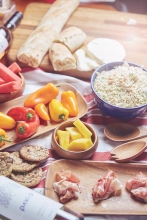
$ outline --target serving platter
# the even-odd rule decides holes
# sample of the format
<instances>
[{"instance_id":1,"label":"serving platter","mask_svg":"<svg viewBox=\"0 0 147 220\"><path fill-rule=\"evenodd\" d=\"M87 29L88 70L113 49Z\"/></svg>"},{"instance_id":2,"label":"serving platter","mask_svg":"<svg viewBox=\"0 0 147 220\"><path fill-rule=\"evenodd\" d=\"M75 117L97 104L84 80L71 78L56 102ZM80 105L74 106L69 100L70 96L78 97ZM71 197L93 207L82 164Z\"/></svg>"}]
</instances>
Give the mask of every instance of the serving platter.
<instances>
[{"instance_id":1,"label":"serving platter","mask_svg":"<svg viewBox=\"0 0 147 220\"><path fill-rule=\"evenodd\" d=\"M18 138L17 137L15 133L15 129L10 130L6 130L7 134L7 135L12 142L6 142L0 149L0 151L12 146L16 144L18 144L30 139L34 138L38 136L46 133L52 130L61 123L57 123L50 120L51 121L45 122L47 121L41 121L41 123L37 132L33 135L28 138L24 139ZM61 94L64 91L70 90L74 92L76 96L79 110L78 115L75 117L69 117L67 120L67 121L72 120L77 120L75 119L80 118L84 115L85 115L88 109L86 101L80 92L74 87L67 83L59 83L54 85L57 86L59 90L59 93L57 97L55 97L59 100L60 100ZM24 106L24 102L29 95L25 95L20 97L4 103L0 104L0 111L4 113L7 113L9 109L10 109L13 107L20 106Z\"/></svg>"},{"instance_id":2,"label":"serving platter","mask_svg":"<svg viewBox=\"0 0 147 220\"><path fill-rule=\"evenodd\" d=\"M138 215L146 215L147 203L146 204L132 197L130 193L125 189L125 184L128 180L133 178L137 173L142 172L147 175L147 164L135 163L120 164L112 162L107 162L91 161L85 160L81 161L67 160L63 159L54 162L51 164L47 171L46 179L45 184L45 196L46 196L54 200L59 202L59 198L57 194L53 189L53 184L55 181L55 176L57 171L64 169L64 170L69 169L76 175L80 178L80 184L83 188L79 198L75 200L73 199L65 204L66 207L71 209L74 211L79 212L83 214L99 214L122 215ZM101 201L95 204L92 197L92 188L99 178L105 175L108 170L112 170L116 173L116 177L120 180L123 186L122 190L121 195L111 197L106 200Z\"/></svg>"}]
</instances>

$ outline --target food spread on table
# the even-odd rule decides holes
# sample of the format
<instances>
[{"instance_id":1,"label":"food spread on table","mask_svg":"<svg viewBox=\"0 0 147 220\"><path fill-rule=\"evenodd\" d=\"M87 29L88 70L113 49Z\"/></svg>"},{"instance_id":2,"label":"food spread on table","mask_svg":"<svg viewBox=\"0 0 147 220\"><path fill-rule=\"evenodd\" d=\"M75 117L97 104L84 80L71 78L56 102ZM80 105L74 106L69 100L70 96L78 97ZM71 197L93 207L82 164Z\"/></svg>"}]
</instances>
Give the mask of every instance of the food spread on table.
<instances>
[{"instance_id":1,"label":"food spread on table","mask_svg":"<svg viewBox=\"0 0 147 220\"><path fill-rule=\"evenodd\" d=\"M36 187L40 182L43 175L42 163L50 157L49 149L42 146L32 145L25 145L18 150L11 152L2 150L39 136L53 130L64 121L72 121L72 125L65 128L64 130L58 129L56 133L56 140L60 147L67 151L76 152L86 151L90 149L94 143L90 129L82 122L82 117L88 112L88 107L85 99L76 88L66 83L57 83L47 82L46 84L32 93L25 96L18 94L18 98L8 101L0 103L0 174L9 178L27 187ZM79 5L80 0L56 0L50 7L34 31L28 37L17 52L17 60L7 67L0 62L0 94L10 94L20 90L22 86L22 79L20 75L21 68L17 62L18 61L34 68L39 67L45 55L48 54L48 59L56 73L63 71L73 70L82 71L92 71L104 64L115 61L121 61L125 59L126 53L124 47L117 41L113 39L99 37L85 44L87 35L82 29L75 26L72 26L62 29ZM134 173L125 170L129 168L129 164L125 166L115 162L107 164L98 162L90 164L89 160L85 161L80 160L76 162L73 160L59 160L48 167L45 185L45 195L70 207L74 204L73 209L82 213L103 214L106 207L106 214L112 214L112 209L111 202L119 200L119 207L118 212L114 209L114 214L122 214L121 206L125 199L129 197L129 203L133 204L131 211L139 204L147 204L147 179L146 166L140 165L130 165ZM129 66L126 61L122 66L117 66L110 70L98 72L93 84L95 91L101 99L115 106L125 108L129 108L141 106L147 104L146 95L146 71L139 67ZM86 206L89 202L88 212L84 210L84 206L78 205L85 200ZM126 208L128 214L130 210ZM136 94L134 99L133 92ZM110 205L110 211L107 205Z\"/></svg>"}]
</instances>

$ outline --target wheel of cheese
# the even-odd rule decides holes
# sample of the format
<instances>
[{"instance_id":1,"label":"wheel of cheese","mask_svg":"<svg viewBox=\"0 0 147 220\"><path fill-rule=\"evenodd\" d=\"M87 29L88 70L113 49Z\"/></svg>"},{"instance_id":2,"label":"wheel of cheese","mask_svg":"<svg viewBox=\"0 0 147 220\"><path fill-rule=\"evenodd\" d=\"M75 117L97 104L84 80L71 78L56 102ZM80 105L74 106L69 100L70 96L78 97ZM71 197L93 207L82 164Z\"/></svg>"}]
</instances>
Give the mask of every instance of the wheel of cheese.
<instances>
[{"instance_id":1,"label":"wheel of cheese","mask_svg":"<svg viewBox=\"0 0 147 220\"><path fill-rule=\"evenodd\" d=\"M87 48L88 49L90 53L92 53L100 64L112 62L120 61L124 60L125 56L125 50L123 46L117 41L112 39L106 38L98 38L88 43Z\"/></svg>"}]
</instances>

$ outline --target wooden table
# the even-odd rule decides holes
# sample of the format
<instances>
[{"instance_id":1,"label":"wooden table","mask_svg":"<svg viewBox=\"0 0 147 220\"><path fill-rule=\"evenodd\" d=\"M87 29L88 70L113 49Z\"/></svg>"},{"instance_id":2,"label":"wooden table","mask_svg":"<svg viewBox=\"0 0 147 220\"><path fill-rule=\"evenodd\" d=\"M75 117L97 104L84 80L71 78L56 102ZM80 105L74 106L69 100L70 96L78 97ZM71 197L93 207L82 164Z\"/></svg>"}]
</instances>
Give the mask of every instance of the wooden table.
<instances>
[{"instance_id":1,"label":"wooden table","mask_svg":"<svg viewBox=\"0 0 147 220\"><path fill-rule=\"evenodd\" d=\"M118 41L124 46L126 53L125 61L132 62L147 68L147 15L128 13L121 12L117 11L112 7L109 4L91 3L84 4L80 4L80 6L71 17L66 24L64 28L71 26L76 26L80 28L87 34L87 38L85 44L92 40L96 38L110 38ZM45 4L47 0L37 1L33 2L30 6L30 0L26 0L22 5L18 3L18 9L23 11L25 6L28 6L24 12L24 18L19 27L14 30L14 40L10 49L8 53L7 60L7 65L11 63L16 60L16 55L18 50L24 41L29 35L36 27L42 17L49 8L50 6L49 4ZM82 78L90 79L91 75L93 71L83 72L75 70L76 71L68 71L63 73L70 76ZM48 54L46 54L41 63L39 67L48 72L54 72L51 64L48 57ZM15 0L16 3L20 1L19 0ZM20 64L23 68L24 64ZM31 20L33 15L33 21ZM85 18L87 20L85 23Z\"/></svg>"},{"instance_id":2,"label":"wooden table","mask_svg":"<svg viewBox=\"0 0 147 220\"><path fill-rule=\"evenodd\" d=\"M46 0L24 0L26 1L20 0L13 0L13 3L16 4L18 12L19 11L24 12L27 6L31 3L36 2L43 3L47 3L50 1ZM116 9L107 3L82 3L80 4L82 7L93 8L108 10L115 11ZM2 63L6 65L8 65L7 60L7 56L5 55L1 60Z\"/></svg>"}]
</instances>

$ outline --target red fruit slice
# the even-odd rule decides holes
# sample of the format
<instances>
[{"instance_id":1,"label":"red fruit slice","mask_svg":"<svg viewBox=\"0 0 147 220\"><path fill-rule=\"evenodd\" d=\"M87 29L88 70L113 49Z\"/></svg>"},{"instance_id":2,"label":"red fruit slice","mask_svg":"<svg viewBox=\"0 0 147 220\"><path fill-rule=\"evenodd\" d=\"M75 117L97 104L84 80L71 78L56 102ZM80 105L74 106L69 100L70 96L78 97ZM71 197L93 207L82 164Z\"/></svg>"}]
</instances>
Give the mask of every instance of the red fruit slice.
<instances>
[{"instance_id":1,"label":"red fruit slice","mask_svg":"<svg viewBox=\"0 0 147 220\"><path fill-rule=\"evenodd\" d=\"M8 82L0 85L0 93L9 93L17 91L21 88L21 83L17 81L10 81L12 82Z\"/></svg>"},{"instance_id":2,"label":"red fruit slice","mask_svg":"<svg viewBox=\"0 0 147 220\"><path fill-rule=\"evenodd\" d=\"M8 68L1 63L0 64L0 78L2 78L5 82L18 81L20 84L21 82L21 78L14 73Z\"/></svg>"},{"instance_id":3,"label":"red fruit slice","mask_svg":"<svg viewBox=\"0 0 147 220\"><path fill-rule=\"evenodd\" d=\"M8 67L9 69L10 70L14 73L16 74L21 72L21 69L19 65L15 62L14 62Z\"/></svg>"}]
</instances>

